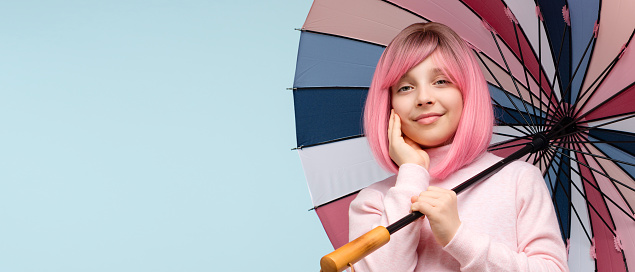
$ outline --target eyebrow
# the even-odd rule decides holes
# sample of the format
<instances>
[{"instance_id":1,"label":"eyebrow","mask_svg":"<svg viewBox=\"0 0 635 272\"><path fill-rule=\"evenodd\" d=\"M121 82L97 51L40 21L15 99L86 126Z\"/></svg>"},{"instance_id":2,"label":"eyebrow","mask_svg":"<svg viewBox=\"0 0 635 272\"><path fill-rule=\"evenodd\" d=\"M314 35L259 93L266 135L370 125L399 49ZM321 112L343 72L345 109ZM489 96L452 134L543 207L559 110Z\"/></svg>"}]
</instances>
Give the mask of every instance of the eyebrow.
<instances>
[{"instance_id":1,"label":"eyebrow","mask_svg":"<svg viewBox=\"0 0 635 272\"><path fill-rule=\"evenodd\" d=\"M433 76L444 75L444 73L442 69L438 67L435 67L431 69L430 72ZM403 74L401 78L396 81L395 84L397 84L404 81L405 80L406 82L408 77L405 75L408 73L404 74Z\"/></svg>"},{"instance_id":2,"label":"eyebrow","mask_svg":"<svg viewBox=\"0 0 635 272\"><path fill-rule=\"evenodd\" d=\"M434 68L430 71L433 75L435 75L444 74L442 69L437 67L436 67Z\"/></svg>"}]
</instances>

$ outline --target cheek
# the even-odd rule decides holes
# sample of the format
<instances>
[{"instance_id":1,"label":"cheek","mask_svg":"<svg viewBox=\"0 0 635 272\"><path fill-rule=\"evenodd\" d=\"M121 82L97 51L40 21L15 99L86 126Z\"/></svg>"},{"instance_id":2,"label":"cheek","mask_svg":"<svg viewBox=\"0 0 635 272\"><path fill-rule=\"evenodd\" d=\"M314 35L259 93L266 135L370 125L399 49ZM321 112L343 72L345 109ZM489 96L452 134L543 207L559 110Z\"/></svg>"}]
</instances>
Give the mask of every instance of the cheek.
<instances>
[{"instance_id":1,"label":"cheek","mask_svg":"<svg viewBox=\"0 0 635 272\"><path fill-rule=\"evenodd\" d=\"M452 110L459 114L459 115L462 113L464 101L463 100L462 93L461 95L460 91L456 90L456 93L453 94L452 97L449 98L451 110Z\"/></svg>"},{"instance_id":2,"label":"cheek","mask_svg":"<svg viewBox=\"0 0 635 272\"><path fill-rule=\"evenodd\" d=\"M404 100L405 99L392 99L391 102L392 109L394 109L397 114L403 119L404 116L407 116L408 110L408 108Z\"/></svg>"},{"instance_id":3,"label":"cheek","mask_svg":"<svg viewBox=\"0 0 635 272\"><path fill-rule=\"evenodd\" d=\"M457 89L456 92L450 95L445 97L446 104L444 105L451 114L449 120L449 128L455 132L458 127L462 114L463 110L463 101L461 93Z\"/></svg>"},{"instance_id":4,"label":"cheek","mask_svg":"<svg viewBox=\"0 0 635 272\"><path fill-rule=\"evenodd\" d=\"M457 128L462 115L463 107L463 102L461 99L459 104L454 105L454 110L455 112L453 120L454 125L455 129Z\"/></svg>"}]
</instances>

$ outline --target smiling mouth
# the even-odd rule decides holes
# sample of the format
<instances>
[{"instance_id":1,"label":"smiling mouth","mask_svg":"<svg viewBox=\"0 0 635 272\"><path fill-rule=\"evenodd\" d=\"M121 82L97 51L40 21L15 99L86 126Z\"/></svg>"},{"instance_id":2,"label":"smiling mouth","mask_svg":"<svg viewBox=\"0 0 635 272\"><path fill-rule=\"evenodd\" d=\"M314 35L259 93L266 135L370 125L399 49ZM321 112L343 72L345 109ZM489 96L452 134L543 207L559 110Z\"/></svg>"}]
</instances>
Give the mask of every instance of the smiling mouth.
<instances>
[{"instance_id":1,"label":"smiling mouth","mask_svg":"<svg viewBox=\"0 0 635 272\"><path fill-rule=\"evenodd\" d=\"M439 114L433 113L435 114L425 114L421 115L415 119L416 122L420 124L427 125L431 124L438 120L442 115L443 114Z\"/></svg>"}]
</instances>

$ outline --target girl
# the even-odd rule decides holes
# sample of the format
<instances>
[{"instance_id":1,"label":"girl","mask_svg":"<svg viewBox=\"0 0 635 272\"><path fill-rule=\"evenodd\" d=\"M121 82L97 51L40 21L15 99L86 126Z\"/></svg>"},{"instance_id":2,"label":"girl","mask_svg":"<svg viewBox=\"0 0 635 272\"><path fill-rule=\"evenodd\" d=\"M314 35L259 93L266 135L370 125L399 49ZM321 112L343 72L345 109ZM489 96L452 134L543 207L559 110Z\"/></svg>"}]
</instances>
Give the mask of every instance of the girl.
<instances>
[{"instance_id":1,"label":"girl","mask_svg":"<svg viewBox=\"0 0 635 272\"><path fill-rule=\"evenodd\" d=\"M365 132L375 157L383 167L398 174L392 178L374 184L361 191L349 208L349 236L352 240L380 225L388 226L412 211L419 211L426 215L425 220L419 220L392 235L389 243L363 259L353 267L358 271L568 271L565 248L548 191L539 169L525 162L513 162L488 179L467 189L458 196L450 189L502 159L485 151L491 139L494 120L490 97L485 80L475 59L466 43L448 27L437 23L422 23L409 26L396 36L385 50L377 66L367 99L364 118Z\"/></svg>"}]
</instances>

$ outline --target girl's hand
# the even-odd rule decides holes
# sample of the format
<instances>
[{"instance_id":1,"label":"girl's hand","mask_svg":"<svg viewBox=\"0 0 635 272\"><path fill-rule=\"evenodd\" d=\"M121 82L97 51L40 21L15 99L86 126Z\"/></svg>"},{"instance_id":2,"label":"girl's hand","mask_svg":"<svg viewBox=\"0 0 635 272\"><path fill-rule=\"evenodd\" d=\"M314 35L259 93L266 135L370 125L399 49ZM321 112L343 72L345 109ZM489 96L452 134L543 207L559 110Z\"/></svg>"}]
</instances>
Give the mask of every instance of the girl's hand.
<instances>
[{"instance_id":1,"label":"girl's hand","mask_svg":"<svg viewBox=\"0 0 635 272\"><path fill-rule=\"evenodd\" d=\"M402 136L401 125L401 121L399 115L394 112L394 110L391 110L388 129L389 149L389 154L391 158L399 167L405 163L414 163L422 166L427 170L429 167L429 156L418 144L406 136Z\"/></svg>"},{"instance_id":2,"label":"girl's hand","mask_svg":"<svg viewBox=\"0 0 635 272\"><path fill-rule=\"evenodd\" d=\"M458 213L457 204L457 197L454 191L432 186L430 186L427 191L422 192L419 196L413 196L411 199L412 204L411 209L413 211L418 211L424 214L428 219L435 239L441 246L445 246L452 240L461 224Z\"/></svg>"}]
</instances>

